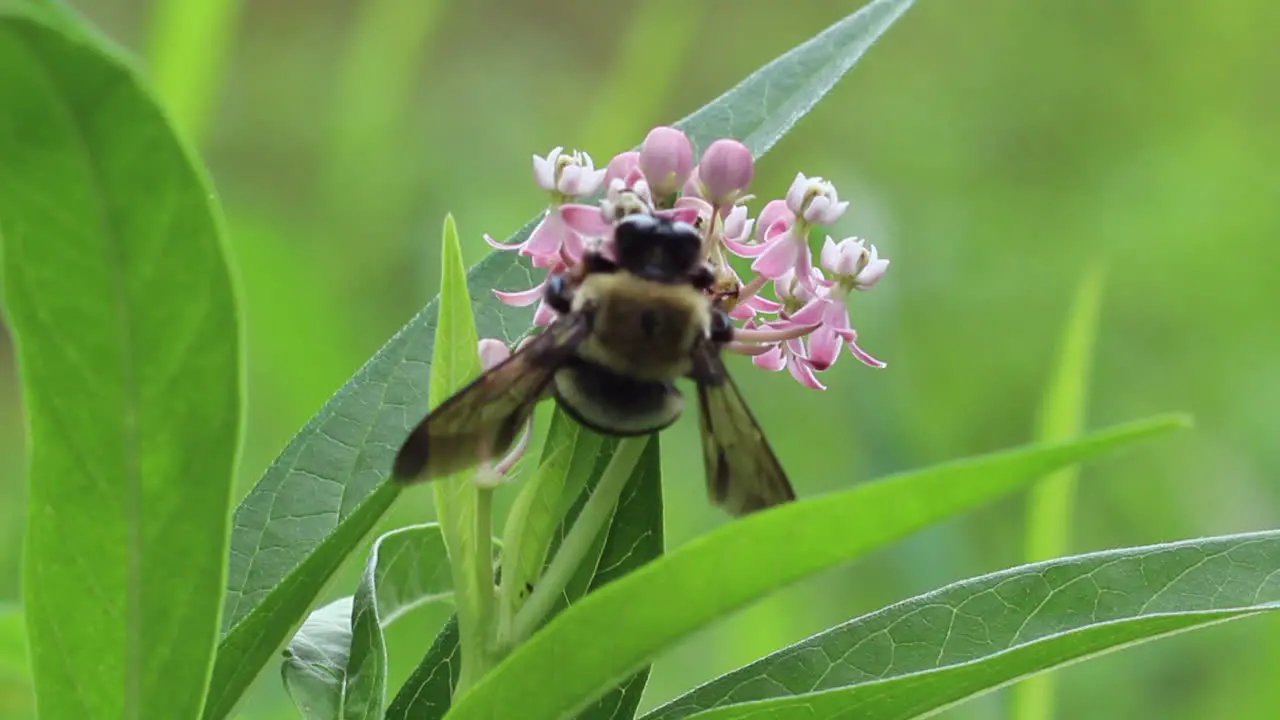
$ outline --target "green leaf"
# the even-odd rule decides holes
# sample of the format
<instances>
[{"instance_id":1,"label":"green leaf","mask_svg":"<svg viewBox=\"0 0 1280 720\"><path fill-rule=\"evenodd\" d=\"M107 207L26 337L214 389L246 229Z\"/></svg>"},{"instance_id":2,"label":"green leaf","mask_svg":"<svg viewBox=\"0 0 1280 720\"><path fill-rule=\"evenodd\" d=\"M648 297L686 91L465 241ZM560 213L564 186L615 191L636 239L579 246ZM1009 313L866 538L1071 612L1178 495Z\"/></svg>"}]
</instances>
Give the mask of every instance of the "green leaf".
<instances>
[{"instance_id":1,"label":"green leaf","mask_svg":"<svg viewBox=\"0 0 1280 720\"><path fill-rule=\"evenodd\" d=\"M663 548L663 529L659 439L653 436L648 443L619 501L607 534L580 573L581 582L571 583L566 589L561 607L580 598L586 593L630 572L662 554ZM452 619L437 637L435 643L392 702L386 716L387 720L432 720L442 717L450 706L452 692L458 671L458 649L456 624ZM632 717L647 678L647 670L640 670L578 717L585 719ZM618 441L613 438L604 438L584 429L575 447L571 476L584 468L591 474L587 483L592 488L599 481ZM563 537L589 493L580 493L575 506L558 532ZM552 454L558 451L552 446L547 447Z\"/></svg>"},{"instance_id":2,"label":"green leaf","mask_svg":"<svg viewBox=\"0 0 1280 720\"><path fill-rule=\"evenodd\" d=\"M780 651L715 680L645 716L645 720L674 720L691 716L704 720L754 717L815 719L857 717L896 720L931 716L940 709L1049 668L1174 633L1280 608L1280 532L1272 531L1101 552L1025 566L967 580L856 619Z\"/></svg>"},{"instance_id":3,"label":"green leaf","mask_svg":"<svg viewBox=\"0 0 1280 720\"><path fill-rule=\"evenodd\" d=\"M494 578L491 544L492 489L482 489L473 481L474 471L467 470L431 483L436 507L451 563L463 657L461 685L465 687L485 670L493 624ZM431 397L443 399L455 393L482 372L475 321L467 291L466 271L454 221L451 216L446 218L442 259L441 304L430 378Z\"/></svg>"},{"instance_id":4,"label":"green leaf","mask_svg":"<svg viewBox=\"0 0 1280 720\"><path fill-rule=\"evenodd\" d=\"M23 587L36 692L43 717L190 718L200 714L217 636L229 529L228 520L241 414L241 351L235 298L223 250L219 215L200 167L177 139L139 76L87 31L76 31L57 5L41 6L38 14L54 26L10 8L0 14L0 209L6 303L16 339L29 429L29 505Z\"/></svg>"},{"instance_id":5,"label":"green leaf","mask_svg":"<svg viewBox=\"0 0 1280 720\"><path fill-rule=\"evenodd\" d=\"M443 717L450 707L452 693L461 673L460 645L456 614L449 619L435 639L431 647L392 701L385 716L386 720L438 720Z\"/></svg>"},{"instance_id":6,"label":"green leaf","mask_svg":"<svg viewBox=\"0 0 1280 720\"><path fill-rule=\"evenodd\" d=\"M429 375L437 313L434 299L378 351L296 436L236 509L223 631L206 718L224 717L278 646L301 619L327 579L392 502L395 492L384 482L396 447L430 405L423 392ZM778 58L708 105L677 123L700 148L723 136L738 138L761 158L840 78L892 20L910 5L910 0L878 0L861 10L863 20L844 19L827 31ZM502 305L489 291L532 287L542 275L515 252L494 252L470 270L468 280L479 335L514 342L528 331L533 310ZM538 215L506 242L523 242L542 217Z\"/></svg>"},{"instance_id":7,"label":"green leaf","mask_svg":"<svg viewBox=\"0 0 1280 720\"><path fill-rule=\"evenodd\" d=\"M437 523L405 527L385 534L375 541L355 595L336 600L312 613L287 647L281 672L287 689L304 717L317 719L381 717L386 691L387 653L383 628L421 604L450 597L453 585L443 536Z\"/></svg>"},{"instance_id":8,"label":"green leaf","mask_svg":"<svg viewBox=\"0 0 1280 720\"><path fill-rule=\"evenodd\" d=\"M720 617L783 586L835 566L938 521L1001 496L1057 468L1097 456L1122 445L1184 425L1178 418L1163 418L1127 425L1067 443L1027 447L900 475L833 494L792 503L737 520L593 592L558 616L493 670L455 705L451 720L498 717L505 708L520 707L524 719L558 718L579 710L664 649Z\"/></svg>"},{"instance_id":9,"label":"green leaf","mask_svg":"<svg viewBox=\"0 0 1280 720\"><path fill-rule=\"evenodd\" d=\"M1102 299L1103 277L1101 266L1096 264L1088 268L1078 290L1066 324L1056 367L1046 392L1040 415L1037 436L1038 441L1055 441L1078 435L1084 427L1094 343L1097 337ZM1032 487L1028 495L1028 512L1026 520L1026 560L1035 561L1066 555L1070 552L1069 534L1074 511L1075 488L1079 472L1078 467L1070 467L1057 472ZM1012 717L1018 720L1051 720L1054 714L1053 684L1051 676L1042 676L1021 684L1014 691Z\"/></svg>"}]
</instances>

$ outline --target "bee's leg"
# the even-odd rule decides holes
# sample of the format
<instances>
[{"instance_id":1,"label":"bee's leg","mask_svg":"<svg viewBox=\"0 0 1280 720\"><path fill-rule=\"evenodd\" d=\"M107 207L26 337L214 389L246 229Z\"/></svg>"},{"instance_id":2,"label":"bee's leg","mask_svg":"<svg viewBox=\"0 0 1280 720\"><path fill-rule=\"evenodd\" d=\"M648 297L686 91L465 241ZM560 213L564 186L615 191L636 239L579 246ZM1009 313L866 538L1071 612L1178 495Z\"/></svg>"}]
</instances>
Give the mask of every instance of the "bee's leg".
<instances>
[{"instance_id":1,"label":"bee's leg","mask_svg":"<svg viewBox=\"0 0 1280 720\"><path fill-rule=\"evenodd\" d=\"M717 344L726 344L732 341L734 337L735 326L733 325L731 317L724 310L716 308L712 314L710 328L710 339Z\"/></svg>"},{"instance_id":2,"label":"bee's leg","mask_svg":"<svg viewBox=\"0 0 1280 720\"><path fill-rule=\"evenodd\" d=\"M549 276L543 291L544 302L556 312L562 315L571 312L574 291L567 275L562 273Z\"/></svg>"},{"instance_id":3,"label":"bee's leg","mask_svg":"<svg viewBox=\"0 0 1280 720\"><path fill-rule=\"evenodd\" d=\"M709 263L703 263L694 269L690 274L690 283L697 289L703 291L710 290L715 284L717 275Z\"/></svg>"}]
</instances>

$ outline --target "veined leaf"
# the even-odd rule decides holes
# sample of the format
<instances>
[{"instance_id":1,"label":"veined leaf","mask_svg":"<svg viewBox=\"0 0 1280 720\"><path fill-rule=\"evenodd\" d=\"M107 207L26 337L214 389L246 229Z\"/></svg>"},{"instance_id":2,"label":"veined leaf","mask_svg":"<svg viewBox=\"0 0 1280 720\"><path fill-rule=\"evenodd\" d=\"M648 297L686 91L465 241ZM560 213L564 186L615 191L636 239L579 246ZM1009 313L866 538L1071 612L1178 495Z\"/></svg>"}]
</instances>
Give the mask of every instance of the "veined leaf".
<instances>
[{"instance_id":1,"label":"veined leaf","mask_svg":"<svg viewBox=\"0 0 1280 720\"><path fill-rule=\"evenodd\" d=\"M385 534L375 542L355 595L337 600L311 613L286 650L282 671L284 682L302 715L310 720L332 720L336 718L381 718L386 689L387 659L383 629L407 612L425 603L450 597L453 586L443 536L437 523L405 527Z\"/></svg>"},{"instance_id":2,"label":"veined leaf","mask_svg":"<svg viewBox=\"0 0 1280 720\"><path fill-rule=\"evenodd\" d=\"M1030 565L967 580L856 619L787 648L715 680L645 716L645 720L759 718L806 719L861 717L892 720L929 717L940 709L1052 667L1174 633L1276 609L1280 603L1280 532L1273 531L1100 552Z\"/></svg>"}]
</instances>

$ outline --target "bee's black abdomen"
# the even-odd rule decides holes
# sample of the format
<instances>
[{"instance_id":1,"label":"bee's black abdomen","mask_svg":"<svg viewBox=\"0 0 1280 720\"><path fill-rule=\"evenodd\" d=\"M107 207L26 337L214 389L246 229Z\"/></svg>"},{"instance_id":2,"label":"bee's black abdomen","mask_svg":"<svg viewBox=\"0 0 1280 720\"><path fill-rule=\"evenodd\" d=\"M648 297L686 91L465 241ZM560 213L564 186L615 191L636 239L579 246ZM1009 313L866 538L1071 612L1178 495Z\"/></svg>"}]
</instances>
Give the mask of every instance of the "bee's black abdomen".
<instances>
[{"instance_id":1,"label":"bee's black abdomen","mask_svg":"<svg viewBox=\"0 0 1280 720\"><path fill-rule=\"evenodd\" d=\"M626 436L644 435L661 430L672 424L682 414L684 402L682 394L672 383L636 380L613 372L604 367L588 361L576 359L557 372L553 385L556 399L560 407L577 422L593 430L607 435Z\"/></svg>"}]
</instances>

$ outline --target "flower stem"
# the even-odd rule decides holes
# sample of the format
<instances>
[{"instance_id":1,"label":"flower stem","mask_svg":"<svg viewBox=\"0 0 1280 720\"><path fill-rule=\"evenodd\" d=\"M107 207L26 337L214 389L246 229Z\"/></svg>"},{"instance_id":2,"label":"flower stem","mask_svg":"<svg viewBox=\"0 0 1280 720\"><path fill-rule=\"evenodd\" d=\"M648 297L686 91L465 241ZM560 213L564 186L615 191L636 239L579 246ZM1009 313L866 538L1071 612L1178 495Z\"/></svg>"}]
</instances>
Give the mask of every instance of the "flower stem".
<instances>
[{"instance_id":1,"label":"flower stem","mask_svg":"<svg viewBox=\"0 0 1280 720\"><path fill-rule=\"evenodd\" d=\"M519 645L539 627L549 613L580 566L597 537L609 521L620 497L648 441L649 436L622 438L599 481L528 599L514 619L512 634L512 647Z\"/></svg>"}]
</instances>

